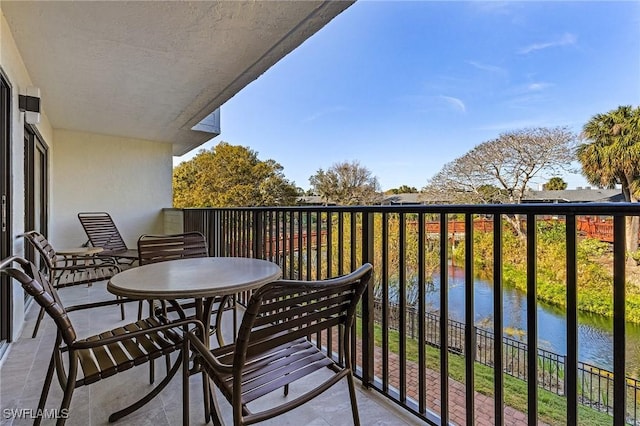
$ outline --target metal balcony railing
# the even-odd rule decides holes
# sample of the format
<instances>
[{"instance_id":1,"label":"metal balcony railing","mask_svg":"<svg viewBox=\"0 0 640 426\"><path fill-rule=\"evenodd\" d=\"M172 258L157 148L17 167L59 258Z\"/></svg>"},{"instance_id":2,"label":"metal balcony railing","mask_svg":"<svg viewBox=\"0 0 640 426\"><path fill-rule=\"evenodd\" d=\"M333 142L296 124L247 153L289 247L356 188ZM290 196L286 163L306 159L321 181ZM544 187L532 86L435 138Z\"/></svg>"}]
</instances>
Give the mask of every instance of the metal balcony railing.
<instances>
[{"instance_id":1,"label":"metal balcony railing","mask_svg":"<svg viewBox=\"0 0 640 426\"><path fill-rule=\"evenodd\" d=\"M517 380L526 380L526 408L522 408L524 424L538 424L541 389L552 389L551 379L542 380L549 363L563 364L555 386L566 401L566 424L578 424L580 405L588 405L611 416L614 425L638 424L638 381L627 377L625 364L626 218L640 214L640 205L628 203L582 204L468 205L333 207L294 207L183 209L184 231L198 230L206 235L211 256L246 256L271 260L282 267L284 279L319 279L347 273L366 261L374 264L375 278L363 299L360 319L353 337L352 360L364 385L379 392L431 424L447 424L451 421L473 425L483 412L492 424L512 424L512 412L505 405L505 377L517 376ZM593 223L593 217L611 227L607 239L612 251L613 368L610 372L597 371L578 360L578 241L585 232L583 223ZM567 354L557 356L538 348L537 291L537 223L546 220L560 220L563 224ZM507 222L520 225L526 248L522 261L526 264L526 334L521 345L505 340L502 291L504 278L505 232L512 232ZM493 322L489 330L479 332L474 323L474 236L482 233L490 238L493 247L486 261L491 264L493 287ZM464 322L457 323L449 319L448 269L453 246L464 247ZM479 407L475 384L476 370L483 363L493 368L493 385L490 393L491 415ZM438 321L427 312L426 299L427 285L435 272L440 280ZM452 356L463 356L464 377L456 382L449 379L449 361ZM606 382L606 404L593 403L593 390L584 391L586 385ZM330 352L338 340L330 334L314 338ZM462 417L454 411L461 409L454 399L458 386L463 390ZM438 357L436 368L427 361L435 349ZM517 356L518 372L513 374L513 356ZM408 353L413 347L418 354L412 359ZM485 352L478 358L479 343ZM490 336L491 344L482 344Z\"/></svg>"}]
</instances>

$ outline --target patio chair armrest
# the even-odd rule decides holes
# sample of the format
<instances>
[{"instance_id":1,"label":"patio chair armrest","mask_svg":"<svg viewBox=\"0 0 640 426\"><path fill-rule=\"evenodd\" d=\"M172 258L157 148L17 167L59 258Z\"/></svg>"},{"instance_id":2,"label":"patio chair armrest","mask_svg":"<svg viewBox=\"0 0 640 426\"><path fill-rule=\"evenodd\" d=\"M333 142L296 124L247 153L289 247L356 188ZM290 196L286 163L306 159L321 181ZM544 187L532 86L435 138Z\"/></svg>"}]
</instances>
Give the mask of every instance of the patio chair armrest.
<instances>
[{"instance_id":1,"label":"patio chair armrest","mask_svg":"<svg viewBox=\"0 0 640 426\"><path fill-rule=\"evenodd\" d=\"M192 349L196 351L198 356L199 356L208 364L213 368L220 371L224 373L233 374L233 366L226 364L220 362L210 351L203 343L197 335L192 331L191 331L186 334L185 342L187 342L191 345Z\"/></svg>"},{"instance_id":2,"label":"patio chair armrest","mask_svg":"<svg viewBox=\"0 0 640 426\"><path fill-rule=\"evenodd\" d=\"M116 299L112 300L91 303L75 305L67 307L65 307L66 313L70 312L82 310L113 305L122 303L139 302L139 299Z\"/></svg>"},{"instance_id":3,"label":"patio chair armrest","mask_svg":"<svg viewBox=\"0 0 640 426\"><path fill-rule=\"evenodd\" d=\"M83 261L92 260L96 259L96 255L92 254L64 254L56 253L56 258L61 258L57 261Z\"/></svg>"},{"instance_id":4,"label":"patio chair armrest","mask_svg":"<svg viewBox=\"0 0 640 426\"><path fill-rule=\"evenodd\" d=\"M87 349L100 346L104 346L113 343L119 342L123 340L134 338L141 335L145 335L150 333L169 329L178 328L192 324L203 331L204 327L202 322L196 319L190 318L192 319L177 320L160 325L145 329L142 329L124 334L113 336L91 341L82 341L74 342L68 347L71 349Z\"/></svg>"},{"instance_id":5,"label":"patio chair armrest","mask_svg":"<svg viewBox=\"0 0 640 426\"><path fill-rule=\"evenodd\" d=\"M116 273L120 272L120 268L116 265L109 262L105 262L104 264L73 264L67 265L61 264L63 265L57 264L50 268L54 271L77 271L91 269L108 268L112 268L116 269Z\"/></svg>"}]
</instances>

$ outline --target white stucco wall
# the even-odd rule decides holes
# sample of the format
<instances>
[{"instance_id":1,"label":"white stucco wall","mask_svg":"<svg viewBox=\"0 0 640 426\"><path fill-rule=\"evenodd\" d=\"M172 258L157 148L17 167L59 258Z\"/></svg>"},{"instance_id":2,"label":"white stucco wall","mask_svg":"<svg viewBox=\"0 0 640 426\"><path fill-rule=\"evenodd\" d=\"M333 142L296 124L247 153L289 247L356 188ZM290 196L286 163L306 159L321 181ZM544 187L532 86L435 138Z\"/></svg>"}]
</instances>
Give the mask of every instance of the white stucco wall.
<instances>
[{"instance_id":1,"label":"white stucco wall","mask_svg":"<svg viewBox=\"0 0 640 426\"><path fill-rule=\"evenodd\" d=\"M11 112L11 195L10 209L8 213L11 219L11 232L13 236L24 232L24 188L25 184L24 167L24 113L19 111L18 102L18 95L26 93L26 87L34 85L33 84L4 16L0 8L0 68L7 79L11 88L12 103ZM22 289L18 284L13 283L12 299L13 299L12 338L16 339L21 332L24 322L24 294ZM41 104L42 111L40 124L34 126L48 146L52 147L53 132L46 115L46 101ZM14 238L12 254L20 255L24 254L24 242L22 238Z\"/></svg>"},{"instance_id":2,"label":"white stucco wall","mask_svg":"<svg viewBox=\"0 0 640 426\"><path fill-rule=\"evenodd\" d=\"M51 173L52 188L50 226L50 239L54 247L77 246L85 242L87 238L77 217L78 212L109 212L130 249L135 248L138 237L144 233L163 233L163 209L172 205L172 144L55 129L54 133L55 149L53 153Z\"/></svg>"},{"instance_id":3,"label":"white stucco wall","mask_svg":"<svg viewBox=\"0 0 640 426\"><path fill-rule=\"evenodd\" d=\"M164 226L163 208L172 207L172 148L171 144L63 130L54 130L47 119L47 87L41 87L41 123L34 126L48 148L49 158L49 238L55 247L77 246L85 242L86 237L77 217L79 211L106 211L111 214L129 246L134 248L138 236L144 233L162 233ZM24 201L24 114L18 109L18 95L25 92L26 87L34 85L4 17L0 4L0 69L10 84L12 97L11 138L11 207L9 212L13 239L12 254L20 255L24 254L24 240L14 237L24 231ZM24 300L22 288L14 282L12 298L13 305L12 334L14 340L19 337L24 324Z\"/></svg>"}]
</instances>

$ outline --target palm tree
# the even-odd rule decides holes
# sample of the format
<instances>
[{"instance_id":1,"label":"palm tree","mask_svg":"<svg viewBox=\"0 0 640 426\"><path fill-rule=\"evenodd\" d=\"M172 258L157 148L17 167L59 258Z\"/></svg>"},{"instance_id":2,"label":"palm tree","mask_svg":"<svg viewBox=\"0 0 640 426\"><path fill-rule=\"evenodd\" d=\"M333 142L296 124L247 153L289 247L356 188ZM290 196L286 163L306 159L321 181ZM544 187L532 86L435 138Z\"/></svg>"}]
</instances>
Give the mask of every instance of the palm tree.
<instances>
[{"instance_id":1,"label":"palm tree","mask_svg":"<svg viewBox=\"0 0 640 426\"><path fill-rule=\"evenodd\" d=\"M631 202L638 202L640 194L640 107L621 106L604 114L596 114L586 123L583 129L583 137L587 140L577 148L577 156L582 166L582 173L591 184L601 187L612 188L620 184L626 201ZM627 251L636 251L638 247L638 217L628 218L627 235Z\"/></svg>"}]
</instances>

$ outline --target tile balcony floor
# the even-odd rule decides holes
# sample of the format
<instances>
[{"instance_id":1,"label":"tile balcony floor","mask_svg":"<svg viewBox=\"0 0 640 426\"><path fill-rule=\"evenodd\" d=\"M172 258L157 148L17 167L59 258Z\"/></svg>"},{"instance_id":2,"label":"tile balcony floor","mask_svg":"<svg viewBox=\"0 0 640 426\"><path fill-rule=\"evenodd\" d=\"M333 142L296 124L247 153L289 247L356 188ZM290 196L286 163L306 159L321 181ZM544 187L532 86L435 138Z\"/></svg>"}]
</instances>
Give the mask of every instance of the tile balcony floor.
<instances>
[{"instance_id":1,"label":"tile balcony floor","mask_svg":"<svg viewBox=\"0 0 640 426\"><path fill-rule=\"evenodd\" d=\"M33 302L27 314L27 321L19 339L13 343L0 364L0 425L32 425L33 419L10 418L8 410L13 409L36 410L55 336L55 325L46 315L36 339L31 338L39 307ZM150 390L148 364L144 364L85 387L80 387L74 392L67 425L107 425L109 414L124 407ZM284 415L263 423L267 425L305 425L309 426L344 425L352 424L346 380L343 380L322 395L303 406ZM122 425L179 425L182 420L182 386L179 372L167 387L155 398L142 408L117 422ZM361 423L365 425L416 425L425 424L375 393L362 388L356 380L357 397ZM79 337L83 337L116 327L121 323L119 309L113 306L91 310L91 315L86 312L74 312L70 315ZM103 300L109 300L114 297L106 291L106 283L97 283L90 287L79 286L62 289L59 294L66 306ZM190 423L194 425L204 424L200 374L190 379ZM46 408L57 409L62 397L62 391L54 377ZM219 395L223 418L226 424L232 424L231 406ZM128 303L125 323L134 321L137 315L137 303ZM156 362L156 384L164 373L164 361L160 360ZM295 386L302 388L309 383L310 378L291 386L290 398L295 397ZM284 398L281 393L275 392L259 403L269 405L269 398ZM45 420L42 424L54 424L53 420Z\"/></svg>"}]
</instances>

